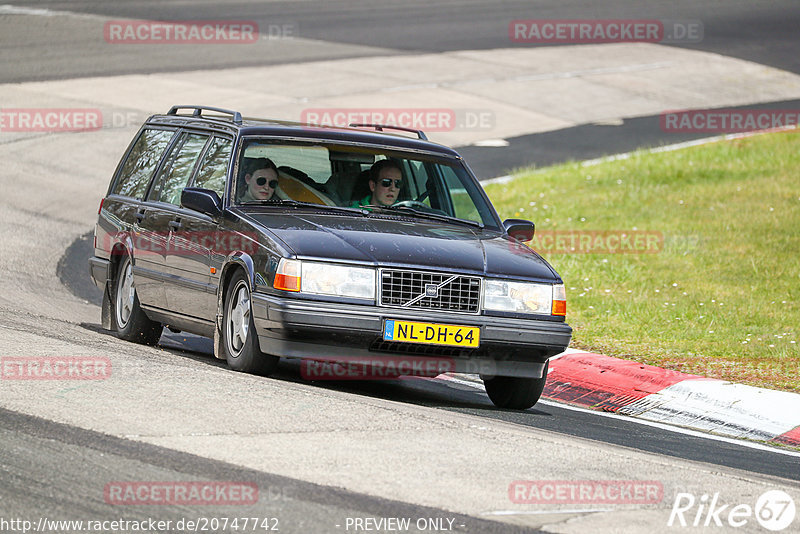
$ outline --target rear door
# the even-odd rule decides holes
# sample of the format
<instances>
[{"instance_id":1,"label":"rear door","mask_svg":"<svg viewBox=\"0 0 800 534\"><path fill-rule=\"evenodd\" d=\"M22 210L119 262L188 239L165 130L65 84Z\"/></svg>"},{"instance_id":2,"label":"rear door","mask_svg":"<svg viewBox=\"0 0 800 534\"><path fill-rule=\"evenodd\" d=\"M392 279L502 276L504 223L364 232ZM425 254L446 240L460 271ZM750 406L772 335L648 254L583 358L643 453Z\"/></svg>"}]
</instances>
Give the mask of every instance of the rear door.
<instances>
[{"instance_id":1,"label":"rear door","mask_svg":"<svg viewBox=\"0 0 800 534\"><path fill-rule=\"evenodd\" d=\"M239 237L219 226L217 221L207 215L180 207L177 213L181 226L180 231L173 231L166 259L168 272L179 282L167 285L167 299L171 309L185 315L212 321L216 313L216 297L220 270L228 253L240 243ZM198 162L194 176L189 185L214 191L222 200L230 165L233 140L222 136L213 136Z\"/></svg>"},{"instance_id":2,"label":"rear door","mask_svg":"<svg viewBox=\"0 0 800 534\"><path fill-rule=\"evenodd\" d=\"M175 135L175 129L153 128L144 128L129 152L108 198L104 203L104 207L112 219L111 223L116 226L118 234L115 240L125 240L126 233L130 238L134 282L139 300L142 305L161 308L165 306L165 297L163 281L159 275L160 266L163 262L163 249L166 243L158 233L154 225L156 212L149 207L144 199L153 175L156 171Z\"/></svg>"},{"instance_id":3,"label":"rear door","mask_svg":"<svg viewBox=\"0 0 800 534\"><path fill-rule=\"evenodd\" d=\"M182 313L181 309L175 305L175 295L183 292L192 293L196 288L170 266L168 258L177 255L182 255L190 261L206 262L207 252L192 242L193 237L185 225L183 215L179 209L181 191L186 187L209 137L206 133L182 131L153 182L147 197L148 211L148 225L160 254L154 255L156 276L163 281L165 296L164 308L170 311Z\"/></svg>"}]
</instances>

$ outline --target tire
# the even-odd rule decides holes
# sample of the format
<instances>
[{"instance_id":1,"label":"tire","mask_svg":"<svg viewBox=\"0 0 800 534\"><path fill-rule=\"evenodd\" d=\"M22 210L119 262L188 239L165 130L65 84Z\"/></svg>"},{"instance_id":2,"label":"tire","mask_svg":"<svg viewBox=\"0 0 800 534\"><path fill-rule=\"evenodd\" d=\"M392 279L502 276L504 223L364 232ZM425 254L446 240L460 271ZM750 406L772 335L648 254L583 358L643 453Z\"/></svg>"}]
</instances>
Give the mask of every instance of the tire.
<instances>
[{"instance_id":1,"label":"tire","mask_svg":"<svg viewBox=\"0 0 800 534\"><path fill-rule=\"evenodd\" d=\"M125 254L118 268L112 291L113 302L111 312L112 328L118 337L124 340L149 345L156 345L160 338L164 325L149 319L141 308L136 292L132 274L132 264L130 255Z\"/></svg>"},{"instance_id":2,"label":"tire","mask_svg":"<svg viewBox=\"0 0 800 534\"><path fill-rule=\"evenodd\" d=\"M241 270L237 270L228 284L225 301L223 320L223 347L228 365L232 370L249 373L260 374L266 376L273 373L276 369L279 361L278 357L271 355L263 354L260 349L253 318L249 284L245 275Z\"/></svg>"},{"instance_id":3,"label":"tire","mask_svg":"<svg viewBox=\"0 0 800 534\"><path fill-rule=\"evenodd\" d=\"M498 376L491 378L484 379L485 389L490 399L496 407L520 410L525 410L535 405L538 401L544 389L547 377L549 362L545 362L542 378L516 377Z\"/></svg>"}]
</instances>

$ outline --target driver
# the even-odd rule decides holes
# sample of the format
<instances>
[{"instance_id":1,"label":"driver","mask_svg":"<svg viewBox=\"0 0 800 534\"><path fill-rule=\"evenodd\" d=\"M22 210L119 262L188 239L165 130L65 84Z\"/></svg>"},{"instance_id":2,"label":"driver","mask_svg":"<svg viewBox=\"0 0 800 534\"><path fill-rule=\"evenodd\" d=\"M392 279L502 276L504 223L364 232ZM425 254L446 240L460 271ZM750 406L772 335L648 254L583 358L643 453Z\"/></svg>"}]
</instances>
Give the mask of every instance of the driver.
<instances>
[{"instance_id":1,"label":"driver","mask_svg":"<svg viewBox=\"0 0 800 534\"><path fill-rule=\"evenodd\" d=\"M244 202L268 200L272 198L278 185L278 170L275 164L269 158L258 158L249 166L253 170L245 175L245 183L246 187L240 196L239 201Z\"/></svg>"},{"instance_id":2,"label":"driver","mask_svg":"<svg viewBox=\"0 0 800 534\"><path fill-rule=\"evenodd\" d=\"M350 207L360 207L372 205L381 206L390 206L394 204L398 201L399 194L403 184L402 170L396 162L388 159L376 162L370 169L370 173L369 186L371 193L362 199L352 203Z\"/></svg>"}]
</instances>

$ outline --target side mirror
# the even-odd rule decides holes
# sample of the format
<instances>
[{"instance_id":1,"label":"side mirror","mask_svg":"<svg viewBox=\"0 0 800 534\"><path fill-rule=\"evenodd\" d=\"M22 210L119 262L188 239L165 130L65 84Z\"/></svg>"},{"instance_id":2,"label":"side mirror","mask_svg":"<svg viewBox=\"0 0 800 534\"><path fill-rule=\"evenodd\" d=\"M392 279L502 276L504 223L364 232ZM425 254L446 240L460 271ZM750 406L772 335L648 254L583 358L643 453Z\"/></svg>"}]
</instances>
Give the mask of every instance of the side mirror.
<instances>
[{"instance_id":1,"label":"side mirror","mask_svg":"<svg viewBox=\"0 0 800 534\"><path fill-rule=\"evenodd\" d=\"M508 219L503 222L503 227L508 235L520 241L525 242L532 240L535 232L535 226L533 222L521 219Z\"/></svg>"},{"instance_id":2,"label":"side mirror","mask_svg":"<svg viewBox=\"0 0 800 534\"><path fill-rule=\"evenodd\" d=\"M195 188L185 188L181 194L181 206L198 212L206 214L212 217L217 217L222 214L222 202L217 193L209 189Z\"/></svg>"}]
</instances>

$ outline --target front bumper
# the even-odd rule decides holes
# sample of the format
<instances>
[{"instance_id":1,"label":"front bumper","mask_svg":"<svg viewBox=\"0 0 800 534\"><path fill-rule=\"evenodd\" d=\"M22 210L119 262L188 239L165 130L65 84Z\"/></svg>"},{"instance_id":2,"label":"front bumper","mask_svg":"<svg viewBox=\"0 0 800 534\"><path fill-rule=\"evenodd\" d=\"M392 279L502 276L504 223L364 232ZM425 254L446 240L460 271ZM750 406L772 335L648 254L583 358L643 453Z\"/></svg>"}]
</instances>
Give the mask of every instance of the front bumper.
<instances>
[{"instance_id":1,"label":"front bumper","mask_svg":"<svg viewBox=\"0 0 800 534\"><path fill-rule=\"evenodd\" d=\"M253 292L251 297L254 321L262 351L279 357L339 361L351 358L409 357L416 358L446 359L453 364L455 372L475 373L487 376L520 376L541 377L547 358L564 351L570 342L572 330L565 322L462 314L434 311L408 310L365 305L337 303L285 298ZM480 347L476 349L390 342L382 341L385 319L390 319L480 327Z\"/></svg>"}]
</instances>

